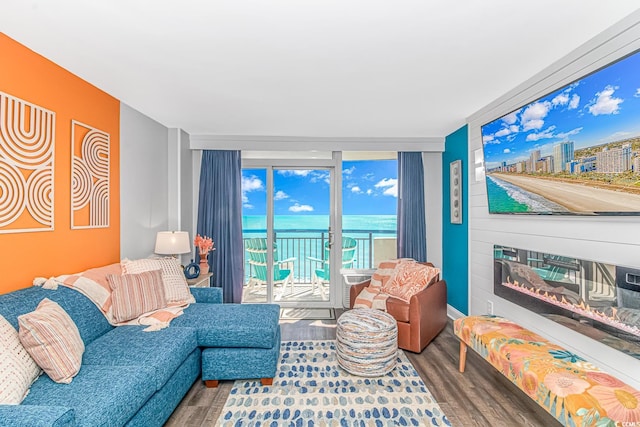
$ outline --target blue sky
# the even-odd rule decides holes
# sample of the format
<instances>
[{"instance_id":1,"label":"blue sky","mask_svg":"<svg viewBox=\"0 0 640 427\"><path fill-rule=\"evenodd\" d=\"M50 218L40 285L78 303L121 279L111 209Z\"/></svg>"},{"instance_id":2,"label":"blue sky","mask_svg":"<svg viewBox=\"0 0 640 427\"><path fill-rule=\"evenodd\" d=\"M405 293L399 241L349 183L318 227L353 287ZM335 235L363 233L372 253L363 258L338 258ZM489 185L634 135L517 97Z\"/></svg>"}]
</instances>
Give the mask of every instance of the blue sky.
<instances>
[{"instance_id":1,"label":"blue sky","mask_svg":"<svg viewBox=\"0 0 640 427\"><path fill-rule=\"evenodd\" d=\"M370 161L344 161L342 173L343 181L343 215L387 215L396 213L397 203L397 160L372 160ZM274 170L274 206L276 215L293 215L298 214L327 215L329 211L329 172L325 170ZM243 215L266 215L266 169L244 169L242 173Z\"/></svg>"},{"instance_id":2,"label":"blue sky","mask_svg":"<svg viewBox=\"0 0 640 427\"><path fill-rule=\"evenodd\" d=\"M636 53L599 71L560 89L538 100L483 126L482 133L486 168L490 169L505 161L509 164L528 159L532 150L541 150L541 157L552 154L554 144L564 141L574 141L574 149L598 145L640 135L640 53Z\"/></svg>"}]
</instances>

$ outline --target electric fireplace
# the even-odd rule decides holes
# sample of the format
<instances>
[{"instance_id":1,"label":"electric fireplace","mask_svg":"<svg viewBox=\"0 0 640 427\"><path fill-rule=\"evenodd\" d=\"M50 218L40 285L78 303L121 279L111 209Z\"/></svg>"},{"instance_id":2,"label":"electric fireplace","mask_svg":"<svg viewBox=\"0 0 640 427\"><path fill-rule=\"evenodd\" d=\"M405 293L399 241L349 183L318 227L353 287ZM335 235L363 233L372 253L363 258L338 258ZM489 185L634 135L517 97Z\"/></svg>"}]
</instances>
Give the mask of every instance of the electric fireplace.
<instances>
[{"instance_id":1,"label":"electric fireplace","mask_svg":"<svg viewBox=\"0 0 640 427\"><path fill-rule=\"evenodd\" d=\"M494 293L527 309L599 341L640 360L640 269L635 269L530 250L494 245Z\"/></svg>"}]
</instances>

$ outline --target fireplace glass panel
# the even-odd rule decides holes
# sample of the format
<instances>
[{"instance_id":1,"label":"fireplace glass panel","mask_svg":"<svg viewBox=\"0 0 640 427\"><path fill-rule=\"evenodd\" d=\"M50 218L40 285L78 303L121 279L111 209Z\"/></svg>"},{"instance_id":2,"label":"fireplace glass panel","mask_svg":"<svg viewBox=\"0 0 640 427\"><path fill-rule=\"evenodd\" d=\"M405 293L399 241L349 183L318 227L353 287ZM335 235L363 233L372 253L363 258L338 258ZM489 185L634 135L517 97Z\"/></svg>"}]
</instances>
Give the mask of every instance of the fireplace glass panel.
<instances>
[{"instance_id":1,"label":"fireplace glass panel","mask_svg":"<svg viewBox=\"0 0 640 427\"><path fill-rule=\"evenodd\" d=\"M495 294L534 312L612 347L640 360L640 270L626 267L517 248L494 245L494 290Z\"/></svg>"}]
</instances>

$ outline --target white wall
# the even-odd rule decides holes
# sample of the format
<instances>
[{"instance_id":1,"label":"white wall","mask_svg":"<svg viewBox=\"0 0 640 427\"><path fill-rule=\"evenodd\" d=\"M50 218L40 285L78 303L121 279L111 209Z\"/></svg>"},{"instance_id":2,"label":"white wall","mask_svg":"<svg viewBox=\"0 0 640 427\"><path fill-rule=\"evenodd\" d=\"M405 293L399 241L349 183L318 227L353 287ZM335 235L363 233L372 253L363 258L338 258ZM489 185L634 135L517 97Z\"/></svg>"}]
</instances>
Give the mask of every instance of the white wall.
<instances>
[{"instance_id":1,"label":"white wall","mask_svg":"<svg viewBox=\"0 0 640 427\"><path fill-rule=\"evenodd\" d=\"M164 126L121 102L120 115L120 178L121 258L145 258L153 252L157 232L168 230L169 220L168 187L168 129Z\"/></svg>"},{"instance_id":2,"label":"white wall","mask_svg":"<svg viewBox=\"0 0 640 427\"><path fill-rule=\"evenodd\" d=\"M430 152L422 154L424 171L425 201L425 217L427 237L427 260L434 264L437 268L442 268L442 205L443 201L442 186L442 153L438 152Z\"/></svg>"},{"instance_id":3,"label":"white wall","mask_svg":"<svg viewBox=\"0 0 640 427\"><path fill-rule=\"evenodd\" d=\"M488 214L485 182L474 182L473 164L469 161L469 225L469 286L471 315L485 313L487 300L494 301L494 313L511 319L580 355L636 388L640 388L640 361L555 323L498 297L493 294L493 245L498 244L631 267L640 268L640 223L638 217L616 217L600 218L578 217L512 217ZM473 160L473 151L481 147L481 125L493 120L613 61L640 48L640 13L635 13L616 26L598 36L469 118L469 158Z\"/></svg>"}]
</instances>

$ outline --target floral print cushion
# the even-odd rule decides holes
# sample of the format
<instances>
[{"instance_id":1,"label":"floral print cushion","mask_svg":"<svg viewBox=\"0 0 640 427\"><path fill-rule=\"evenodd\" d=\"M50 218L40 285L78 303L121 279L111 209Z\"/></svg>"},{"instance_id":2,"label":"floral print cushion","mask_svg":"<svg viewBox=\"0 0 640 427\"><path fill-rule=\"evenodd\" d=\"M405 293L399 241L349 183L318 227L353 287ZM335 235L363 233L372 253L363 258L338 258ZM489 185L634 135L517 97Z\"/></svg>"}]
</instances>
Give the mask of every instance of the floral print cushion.
<instances>
[{"instance_id":1,"label":"floral print cushion","mask_svg":"<svg viewBox=\"0 0 640 427\"><path fill-rule=\"evenodd\" d=\"M421 264L413 260L409 260L401 263L396 266L389 280L382 285L382 291L403 301L409 303L412 296L418 293L427 287L439 276L440 270L437 268Z\"/></svg>"},{"instance_id":2,"label":"floral print cushion","mask_svg":"<svg viewBox=\"0 0 640 427\"><path fill-rule=\"evenodd\" d=\"M454 332L465 343L470 346L503 374L565 426L585 426L612 427L620 425L640 425L640 392L601 370L581 357L504 318L491 316L470 316L465 318L456 319L454 323Z\"/></svg>"}]
</instances>

